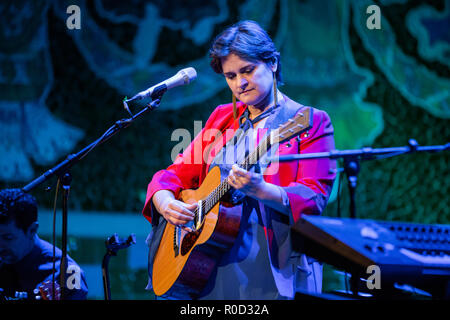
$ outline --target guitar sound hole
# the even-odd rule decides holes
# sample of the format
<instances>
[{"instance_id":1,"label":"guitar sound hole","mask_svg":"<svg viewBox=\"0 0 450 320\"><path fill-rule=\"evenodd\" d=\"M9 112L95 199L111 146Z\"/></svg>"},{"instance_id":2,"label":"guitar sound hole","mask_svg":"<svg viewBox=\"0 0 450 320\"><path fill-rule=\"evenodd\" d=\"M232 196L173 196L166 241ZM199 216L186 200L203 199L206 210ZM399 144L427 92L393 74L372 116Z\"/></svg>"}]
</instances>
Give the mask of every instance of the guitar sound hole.
<instances>
[{"instance_id":1,"label":"guitar sound hole","mask_svg":"<svg viewBox=\"0 0 450 320\"><path fill-rule=\"evenodd\" d=\"M201 233L203 226L203 225L197 230L186 234L183 239L181 245L181 249L180 251L182 255L184 255L188 253L194 245Z\"/></svg>"}]
</instances>

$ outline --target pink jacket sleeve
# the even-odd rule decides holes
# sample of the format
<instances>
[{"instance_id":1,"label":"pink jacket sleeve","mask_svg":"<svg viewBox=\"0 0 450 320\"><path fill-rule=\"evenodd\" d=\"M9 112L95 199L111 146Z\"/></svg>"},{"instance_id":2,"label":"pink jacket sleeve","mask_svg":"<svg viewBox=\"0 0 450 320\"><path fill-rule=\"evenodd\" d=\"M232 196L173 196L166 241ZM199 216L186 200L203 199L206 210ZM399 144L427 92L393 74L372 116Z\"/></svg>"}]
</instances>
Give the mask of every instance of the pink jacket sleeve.
<instances>
[{"instance_id":1,"label":"pink jacket sleeve","mask_svg":"<svg viewBox=\"0 0 450 320\"><path fill-rule=\"evenodd\" d=\"M296 176L295 181L288 182L287 185L282 186L288 196L292 214L291 221L295 222L300 218L301 214L320 214L326 206L336 175L336 161L328 159L312 159L293 162L292 166L295 166ZM288 153L299 153L301 154L323 152L328 152L335 149L332 123L327 113L320 110L314 109L313 126L306 134L304 133L300 135L301 140L300 145L294 146L294 150L288 150Z\"/></svg>"}]
</instances>

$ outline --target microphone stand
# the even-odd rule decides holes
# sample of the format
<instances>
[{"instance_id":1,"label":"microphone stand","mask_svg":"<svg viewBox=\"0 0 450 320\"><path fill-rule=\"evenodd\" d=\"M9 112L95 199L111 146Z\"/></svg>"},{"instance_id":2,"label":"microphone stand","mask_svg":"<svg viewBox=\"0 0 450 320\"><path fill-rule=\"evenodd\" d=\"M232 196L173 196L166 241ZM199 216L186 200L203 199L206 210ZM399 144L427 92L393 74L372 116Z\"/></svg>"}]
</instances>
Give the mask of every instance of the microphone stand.
<instances>
[{"instance_id":1,"label":"microphone stand","mask_svg":"<svg viewBox=\"0 0 450 320\"><path fill-rule=\"evenodd\" d=\"M360 163L359 159L352 157L344 158L344 170L347 176L349 192L350 196L350 216L352 219L356 218L356 210L355 197L358 178L358 174L360 169Z\"/></svg>"},{"instance_id":2,"label":"microphone stand","mask_svg":"<svg viewBox=\"0 0 450 320\"><path fill-rule=\"evenodd\" d=\"M344 159L344 170L347 176L350 198L349 210L350 218L355 219L356 217L356 206L355 199L357 183L357 177L360 170L360 160L376 160L406 154L418 152L428 152L433 153L448 150L450 149L450 142L444 145L430 146L419 146L415 139L410 139L408 142L408 146L374 149L368 147L360 149L350 150L333 150L329 152L311 153L303 154L283 155L276 157L272 157L268 160L271 162L278 162L326 158L331 159ZM358 277L354 274L351 278L351 283L352 291L354 296L358 295Z\"/></svg>"},{"instance_id":3,"label":"microphone stand","mask_svg":"<svg viewBox=\"0 0 450 320\"><path fill-rule=\"evenodd\" d=\"M404 154L419 152L428 152L433 153L448 150L450 149L450 142L444 145L428 146L419 146L415 139L410 139L408 142L408 146L373 149L374 148L366 147L361 149L347 150L333 150L329 152L284 155L272 157L267 160L270 162L280 162L300 160L318 159L322 158L335 159L344 159L344 170L347 176L348 184L350 191L350 218L356 218L355 194L357 183L357 178L360 168L360 161L365 160L374 160L387 158Z\"/></svg>"},{"instance_id":4,"label":"microphone stand","mask_svg":"<svg viewBox=\"0 0 450 320\"><path fill-rule=\"evenodd\" d=\"M70 168L82 159L97 146L107 141L115 135L121 130L128 127L137 119L146 113L155 109L159 106L162 96L166 90L161 90L152 96L152 101L139 112L134 115L130 112L127 103L131 100L124 99L123 102L124 107L131 116L130 118L118 120L99 138L75 154L68 155L67 158L32 181L21 189L25 192L29 192L54 176L58 176L61 181L63 190L62 205L62 255L60 266L60 278L61 300L65 299L66 280L67 250L67 231L68 209L68 204L70 189L70 185L72 181L72 177L70 173Z\"/></svg>"},{"instance_id":5,"label":"microphone stand","mask_svg":"<svg viewBox=\"0 0 450 320\"><path fill-rule=\"evenodd\" d=\"M116 256L118 251L119 250L127 248L132 245L136 243L136 239L134 234L131 234L126 241L120 240L116 232L114 235L110 237L105 241L105 245L107 249L107 251L103 258L102 265L102 269L104 292L105 300L111 300L111 295L109 273L109 269L108 267L111 256Z\"/></svg>"}]
</instances>

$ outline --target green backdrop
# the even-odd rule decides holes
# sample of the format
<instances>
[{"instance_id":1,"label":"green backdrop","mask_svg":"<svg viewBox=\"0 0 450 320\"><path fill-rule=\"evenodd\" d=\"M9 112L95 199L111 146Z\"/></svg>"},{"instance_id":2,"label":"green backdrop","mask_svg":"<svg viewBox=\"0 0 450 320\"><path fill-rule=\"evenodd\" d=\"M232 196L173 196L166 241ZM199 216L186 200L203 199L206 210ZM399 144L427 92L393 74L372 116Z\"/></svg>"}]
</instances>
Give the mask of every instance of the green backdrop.
<instances>
[{"instance_id":1,"label":"green backdrop","mask_svg":"<svg viewBox=\"0 0 450 320\"><path fill-rule=\"evenodd\" d=\"M172 148L178 143L170 137L176 128L185 128L193 134L195 120L204 122L217 105L229 102L231 95L222 76L215 74L209 66L208 51L212 38L225 27L241 19L255 19L268 30L281 53L284 83L280 90L297 101L326 110L333 120L337 149L348 149L369 146L377 148L404 146L412 137L421 145L445 144L449 141L450 63L450 1L296 1L292 0L236 1L232 0L200 1L24 1L2 1L0 14L3 26L0 31L0 187L21 187L62 160L69 154L80 150L100 136L117 120L128 116L122 106L122 100L171 76L188 65L197 69L198 79L188 86L177 88L166 93L159 108L140 119L105 144L98 147L71 170L73 178L70 196L69 229L69 254L79 262L87 274L91 299L102 299L101 261L105 251L104 240L115 232L122 238L136 232L138 243L112 259L110 267L113 299L151 299L152 295L144 290L147 281L145 237L151 226L141 215L148 182L156 171L170 164ZM448 204L448 152L432 154L413 154L362 163L357 186L357 218L449 224L450 219ZM40 202L40 235L51 240L51 218L56 181L52 180L31 192ZM348 194L345 177L342 177L339 212L336 199L338 180L335 185L334 195L323 215L348 217ZM75 3L80 10L80 29L69 29L73 12L66 13L67 7ZM323 289L330 291L342 285L331 270L327 269ZM368 28L368 19L378 18L365 10L372 4L379 8L380 29Z\"/></svg>"}]
</instances>

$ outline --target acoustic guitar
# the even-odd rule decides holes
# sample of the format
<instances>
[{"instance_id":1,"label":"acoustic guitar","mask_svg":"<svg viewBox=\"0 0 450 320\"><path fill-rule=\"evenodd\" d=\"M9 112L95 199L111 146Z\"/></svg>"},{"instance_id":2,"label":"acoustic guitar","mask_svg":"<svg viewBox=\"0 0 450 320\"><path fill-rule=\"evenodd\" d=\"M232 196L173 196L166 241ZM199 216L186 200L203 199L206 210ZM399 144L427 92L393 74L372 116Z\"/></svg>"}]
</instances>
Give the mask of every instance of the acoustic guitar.
<instances>
[{"instance_id":1,"label":"acoustic guitar","mask_svg":"<svg viewBox=\"0 0 450 320\"><path fill-rule=\"evenodd\" d=\"M152 283L154 292L158 296L164 295L178 299L195 299L205 286L223 253L231 248L239 231L241 214L241 206L232 206L223 202L227 193L233 188L227 183L227 179L221 179L220 169L216 166L211 169L198 189L194 190L190 189L184 190L180 193L179 200L190 204L194 202L198 203L190 232L169 223L166 224L153 264ZM300 110L294 117L270 132L246 158L238 166L249 171L271 147L284 142L311 128L313 119L312 108L307 107Z\"/></svg>"}]
</instances>

